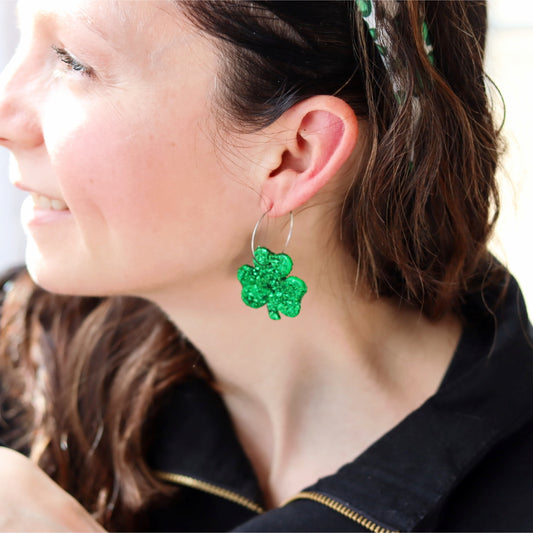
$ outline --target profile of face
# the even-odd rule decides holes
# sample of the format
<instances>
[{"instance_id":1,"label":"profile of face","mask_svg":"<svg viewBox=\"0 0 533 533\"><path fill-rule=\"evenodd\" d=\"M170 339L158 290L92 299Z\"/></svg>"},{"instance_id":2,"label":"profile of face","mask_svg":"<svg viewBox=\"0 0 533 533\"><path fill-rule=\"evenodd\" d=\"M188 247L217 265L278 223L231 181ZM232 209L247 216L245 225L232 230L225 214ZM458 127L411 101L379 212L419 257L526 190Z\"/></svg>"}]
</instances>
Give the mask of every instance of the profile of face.
<instances>
[{"instance_id":1,"label":"profile of face","mask_svg":"<svg viewBox=\"0 0 533 533\"><path fill-rule=\"evenodd\" d=\"M240 142L238 155L226 156L219 142L220 128L213 111L218 59L215 45L196 31L171 0L124 1L106 0L25 0L18 5L22 41L0 82L0 142L13 153L16 163L12 179L15 185L32 193L24 203L22 216L27 236L27 265L32 276L41 286L56 292L75 294L149 294L171 284L192 284L216 272L225 272L243 250L259 208L258 193L245 184L245 177L253 172L253 159Z\"/></svg>"}]
</instances>

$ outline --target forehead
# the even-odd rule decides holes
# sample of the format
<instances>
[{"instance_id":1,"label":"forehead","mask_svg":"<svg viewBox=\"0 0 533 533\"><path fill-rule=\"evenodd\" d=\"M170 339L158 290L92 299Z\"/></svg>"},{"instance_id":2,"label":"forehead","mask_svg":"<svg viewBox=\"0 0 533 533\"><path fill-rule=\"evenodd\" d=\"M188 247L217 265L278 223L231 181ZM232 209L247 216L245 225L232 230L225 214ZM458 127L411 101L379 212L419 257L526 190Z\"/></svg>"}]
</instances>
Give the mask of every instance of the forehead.
<instances>
[{"instance_id":1,"label":"forehead","mask_svg":"<svg viewBox=\"0 0 533 533\"><path fill-rule=\"evenodd\" d=\"M18 0L17 5L17 11L19 19L23 24L32 20L39 20L49 21L56 20L68 22L83 21L90 25L95 23L100 18L99 22L109 21L109 26L116 22L125 22L128 10L125 9L128 5L134 8L137 4L141 4L144 2L125 2L118 0L26 0Z\"/></svg>"},{"instance_id":2,"label":"forehead","mask_svg":"<svg viewBox=\"0 0 533 533\"><path fill-rule=\"evenodd\" d=\"M169 22L170 15L175 23L177 14L176 3L171 0L19 0L17 4L18 17L21 25L38 22L58 23L69 26L82 24L90 30L106 39L119 38L125 33L133 30L143 34L160 31L161 22Z\"/></svg>"},{"instance_id":3,"label":"forehead","mask_svg":"<svg viewBox=\"0 0 533 533\"><path fill-rule=\"evenodd\" d=\"M105 42L114 52L161 67L161 62L170 61L175 54L188 47L192 53L197 47L197 32L182 14L177 0L19 0L18 7L20 28L31 27L57 29L68 32L71 36L78 35L83 41L89 35Z\"/></svg>"}]
</instances>

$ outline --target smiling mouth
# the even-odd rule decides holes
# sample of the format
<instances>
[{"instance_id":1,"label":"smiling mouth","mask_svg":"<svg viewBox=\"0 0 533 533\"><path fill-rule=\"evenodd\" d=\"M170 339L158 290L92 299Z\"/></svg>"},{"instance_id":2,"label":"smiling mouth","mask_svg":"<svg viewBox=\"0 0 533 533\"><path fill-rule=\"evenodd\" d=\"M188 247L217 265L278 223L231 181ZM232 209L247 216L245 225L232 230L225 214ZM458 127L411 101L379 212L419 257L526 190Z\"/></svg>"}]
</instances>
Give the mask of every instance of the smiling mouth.
<instances>
[{"instance_id":1,"label":"smiling mouth","mask_svg":"<svg viewBox=\"0 0 533 533\"><path fill-rule=\"evenodd\" d=\"M33 200L34 206L39 209L45 210L64 211L68 210L67 204L62 200L50 198L46 196L36 193L30 193Z\"/></svg>"}]
</instances>

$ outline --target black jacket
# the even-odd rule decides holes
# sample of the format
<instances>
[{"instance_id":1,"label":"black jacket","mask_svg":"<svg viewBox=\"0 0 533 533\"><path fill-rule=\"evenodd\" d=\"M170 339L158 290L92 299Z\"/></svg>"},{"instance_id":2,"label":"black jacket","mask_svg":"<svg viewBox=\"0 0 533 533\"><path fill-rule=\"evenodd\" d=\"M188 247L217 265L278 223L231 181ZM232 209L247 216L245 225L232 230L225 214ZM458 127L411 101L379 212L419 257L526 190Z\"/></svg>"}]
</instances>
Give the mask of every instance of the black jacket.
<instances>
[{"instance_id":1,"label":"black jacket","mask_svg":"<svg viewBox=\"0 0 533 533\"><path fill-rule=\"evenodd\" d=\"M493 313L498 291L488 290L482 295L471 295L462 309L466 323L459 345L437 393L353 461L331 475L319 480L278 509L263 511L261 494L253 470L234 433L229 416L221 399L210 387L197 380L178 385L167 397L156 419L149 462L164 480L180 487L176 494L150 510L146 521L138 522L141 529L169 531L475 531L533 531L533 333L518 286L512 279L505 300Z\"/></svg>"},{"instance_id":2,"label":"black jacket","mask_svg":"<svg viewBox=\"0 0 533 533\"><path fill-rule=\"evenodd\" d=\"M173 500L152 511L149 519L150 529L177 531L475 531L533 531L533 331L528 321L524 302L515 281L511 280L505 299L494 314L490 309L498 296L494 290L469 297L463 309L466 323L459 345L437 393L353 461L330 476L320 479L280 508L263 512L261 494L251 466L234 434L228 414L219 396L203 383L191 382L178 386L169 397L159 416L150 461L163 479L183 487Z\"/></svg>"}]
</instances>

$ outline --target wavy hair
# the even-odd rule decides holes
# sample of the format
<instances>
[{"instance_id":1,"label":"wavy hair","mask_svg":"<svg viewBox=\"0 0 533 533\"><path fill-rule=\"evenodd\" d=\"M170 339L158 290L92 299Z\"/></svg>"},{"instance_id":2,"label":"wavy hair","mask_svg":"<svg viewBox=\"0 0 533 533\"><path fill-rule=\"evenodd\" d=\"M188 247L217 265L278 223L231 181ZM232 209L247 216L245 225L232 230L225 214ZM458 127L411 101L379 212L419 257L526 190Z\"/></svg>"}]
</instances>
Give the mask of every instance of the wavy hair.
<instances>
[{"instance_id":1,"label":"wavy hair","mask_svg":"<svg viewBox=\"0 0 533 533\"><path fill-rule=\"evenodd\" d=\"M214 102L222 123L242 131L258 130L272 123L294 104L317 93L335 95L351 105L359 119L368 121L370 151L364 172L354 176L339 217L343 242L357 263L353 283L365 283L376 297L391 296L433 318L458 309L465 294L502 277L504 270L493 262L486 248L499 208L495 175L500 149L498 131L493 122L483 66L486 28L486 4L480 1L402 1L393 17L377 3L377 23L387 27L402 74L403 100L397 102L389 75L357 10L356 1L293 1L181 0L175 4L195 25L217 43L220 53L219 89ZM0 326L0 432L4 442L30 455L62 486L71 493L109 529L133 529L143 511L170 489L156 479L145 460L152 421L159 401L171 387L191 375L207 380L211 377L199 354L158 308L144 300L123 297L89 298L52 295L34 285L25 271L9 273ZM426 19L434 46L434 64L425 55L420 27Z\"/></svg>"}]
</instances>

